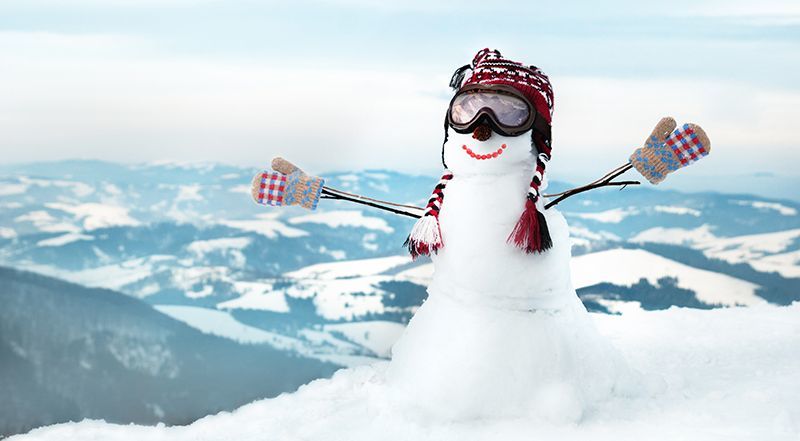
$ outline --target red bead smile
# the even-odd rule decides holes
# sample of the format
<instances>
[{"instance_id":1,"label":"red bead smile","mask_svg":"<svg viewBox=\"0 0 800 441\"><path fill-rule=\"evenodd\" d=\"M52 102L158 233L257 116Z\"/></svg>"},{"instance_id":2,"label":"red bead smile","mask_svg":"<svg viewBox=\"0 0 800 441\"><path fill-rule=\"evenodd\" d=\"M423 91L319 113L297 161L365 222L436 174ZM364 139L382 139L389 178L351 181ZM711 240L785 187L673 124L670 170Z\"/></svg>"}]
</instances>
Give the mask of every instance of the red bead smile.
<instances>
[{"instance_id":1,"label":"red bead smile","mask_svg":"<svg viewBox=\"0 0 800 441\"><path fill-rule=\"evenodd\" d=\"M507 148L506 144L502 144L500 148L495 151L488 154L478 154L465 145L462 145L462 149L471 157L477 160L484 160L496 158L501 155L506 148Z\"/></svg>"}]
</instances>

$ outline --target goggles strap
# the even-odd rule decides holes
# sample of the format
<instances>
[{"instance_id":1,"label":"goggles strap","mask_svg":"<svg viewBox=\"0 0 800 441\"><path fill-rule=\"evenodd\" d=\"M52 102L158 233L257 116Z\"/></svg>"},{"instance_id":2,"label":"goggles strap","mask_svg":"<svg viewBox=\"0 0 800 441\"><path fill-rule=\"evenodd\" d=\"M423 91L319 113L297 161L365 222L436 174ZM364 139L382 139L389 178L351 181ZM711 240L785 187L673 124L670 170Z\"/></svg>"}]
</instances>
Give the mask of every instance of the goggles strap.
<instances>
[{"instance_id":1,"label":"goggles strap","mask_svg":"<svg viewBox=\"0 0 800 441\"><path fill-rule=\"evenodd\" d=\"M456 70L450 80L449 85L453 90L457 90L460 88L463 81L466 75L466 71L472 69L471 65L467 64L457 69Z\"/></svg>"}]
</instances>

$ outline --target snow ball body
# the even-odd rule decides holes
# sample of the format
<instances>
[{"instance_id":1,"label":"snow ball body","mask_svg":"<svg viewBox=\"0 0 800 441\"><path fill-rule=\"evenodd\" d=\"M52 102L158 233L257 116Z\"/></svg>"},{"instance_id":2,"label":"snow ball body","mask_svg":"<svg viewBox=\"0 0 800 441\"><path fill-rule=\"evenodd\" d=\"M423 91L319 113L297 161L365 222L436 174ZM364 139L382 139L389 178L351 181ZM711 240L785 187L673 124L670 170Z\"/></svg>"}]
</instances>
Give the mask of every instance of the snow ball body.
<instances>
[{"instance_id":1,"label":"snow ball body","mask_svg":"<svg viewBox=\"0 0 800 441\"><path fill-rule=\"evenodd\" d=\"M451 131L444 149L444 159L453 175L444 192L444 200L439 218L444 246L432 259L435 269L427 301L421 306L392 350L393 358L387 373L393 396L415 408L424 408L426 414L452 418L539 416L552 421L577 421L586 407L610 394L625 371L623 362L613 349L596 331L589 316L572 287L569 263L571 255L568 226L558 210L538 208L545 215L553 242L553 248L541 254L527 254L506 241L524 208L527 189L534 172L536 152L532 150L530 132L513 138L494 134L484 142ZM477 155L503 150L496 158L480 160L469 155L467 148Z\"/></svg>"}]
</instances>

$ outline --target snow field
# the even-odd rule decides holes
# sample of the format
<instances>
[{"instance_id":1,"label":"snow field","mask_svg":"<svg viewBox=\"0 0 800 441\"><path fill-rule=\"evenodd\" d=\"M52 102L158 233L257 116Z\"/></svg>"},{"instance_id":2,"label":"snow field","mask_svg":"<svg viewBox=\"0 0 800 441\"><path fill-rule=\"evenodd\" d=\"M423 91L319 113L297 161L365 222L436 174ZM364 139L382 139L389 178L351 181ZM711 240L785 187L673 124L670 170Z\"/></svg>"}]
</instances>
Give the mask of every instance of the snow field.
<instances>
[{"instance_id":1,"label":"snow field","mask_svg":"<svg viewBox=\"0 0 800 441\"><path fill-rule=\"evenodd\" d=\"M761 305L752 307L703 310L676 308L652 312L635 312L620 316L591 314L596 326L625 356L632 367L642 373L648 392L632 396L618 396L590 407L576 423L545 422L537 417L477 419L456 421L440 420L391 400L384 382L386 363L341 370L331 379L314 381L297 392L251 403L233 412L209 416L187 426L163 427L106 424L100 421L85 421L36 429L29 434L12 437L9 441L89 440L124 441L319 440L329 441L392 440L440 441L459 440L615 440L773 440L797 440L800 435L800 302L787 307Z\"/></svg>"}]
</instances>

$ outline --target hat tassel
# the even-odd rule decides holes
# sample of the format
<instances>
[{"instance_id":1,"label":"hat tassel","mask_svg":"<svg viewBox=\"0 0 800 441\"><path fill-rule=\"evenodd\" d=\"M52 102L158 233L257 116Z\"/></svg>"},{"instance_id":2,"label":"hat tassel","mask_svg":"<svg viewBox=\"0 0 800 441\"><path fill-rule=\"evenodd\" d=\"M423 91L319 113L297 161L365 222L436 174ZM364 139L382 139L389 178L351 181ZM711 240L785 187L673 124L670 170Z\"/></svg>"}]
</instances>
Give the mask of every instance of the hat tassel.
<instances>
[{"instance_id":1,"label":"hat tassel","mask_svg":"<svg viewBox=\"0 0 800 441\"><path fill-rule=\"evenodd\" d=\"M428 255L432 252L436 253L442 247L442 236L438 220L436 216L428 214L422 217L417 221L404 244L408 248L413 260L422 255Z\"/></svg>"},{"instance_id":2,"label":"hat tassel","mask_svg":"<svg viewBox=\"0 0 800 441\"><path fill-rule=\"evenodd\" d=\"M509 242L513 242L515 246L523 250L527 253L539 253L552 248L552 241L544 215L538 211L534 202L531 198L528 198L523 212L508 239Z\"/></svg>"}]
</instances>

